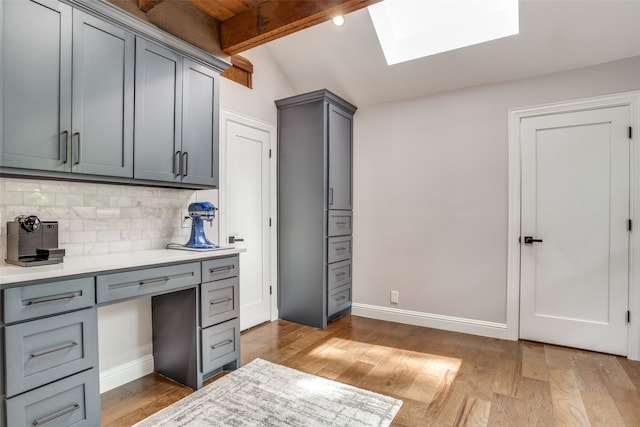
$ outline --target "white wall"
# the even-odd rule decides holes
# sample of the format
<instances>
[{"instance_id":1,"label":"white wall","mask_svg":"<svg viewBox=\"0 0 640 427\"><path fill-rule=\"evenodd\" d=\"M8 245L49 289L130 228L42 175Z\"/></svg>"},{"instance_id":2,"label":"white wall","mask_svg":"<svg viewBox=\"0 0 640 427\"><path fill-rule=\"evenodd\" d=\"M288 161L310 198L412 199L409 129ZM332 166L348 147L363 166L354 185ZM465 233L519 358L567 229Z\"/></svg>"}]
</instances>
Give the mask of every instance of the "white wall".
<instances>
[{"instance_id":1,"label":"white wall","mask_svg":"<svg viewBox=\"0 0 640 427\"><path fill-rule=\"evenodd\" d=\"M449 329L496 335L482 328L506 324L507 202L507 179L508 109L640 89L640 56L630 59L543 77L478 87L421 98L365 107L356 112L354 137L354 313ZM399 304L389 304L389 290L399 290Z\"/></svg>"}]
</instances>

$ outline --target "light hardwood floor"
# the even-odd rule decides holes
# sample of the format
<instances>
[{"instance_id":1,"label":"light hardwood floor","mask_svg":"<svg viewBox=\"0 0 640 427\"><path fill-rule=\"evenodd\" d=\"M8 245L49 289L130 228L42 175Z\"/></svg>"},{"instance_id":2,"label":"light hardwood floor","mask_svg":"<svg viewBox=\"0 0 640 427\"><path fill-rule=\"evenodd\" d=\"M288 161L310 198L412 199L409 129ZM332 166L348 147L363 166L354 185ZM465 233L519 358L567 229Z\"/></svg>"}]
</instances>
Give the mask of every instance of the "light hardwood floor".
<instances>
[{"instance_id":1,"label":"light hardwood floor","mask_svg":"<svg viewBox=\"0 0 640 427\"><path fill-rule=\"evenodd\" d=\"M530 342L513 342L351 316L347 316L330 323L327 329L321 330L283 321L271 322L244 332L241 337L242 364L260 358L401 399L404 403L392 426L625 426L633 427L640 426L640 363L620 357ZM106 426L128 426L192 392L153 373L102 395L102 423Z\"/></svg>"}]
</instances>

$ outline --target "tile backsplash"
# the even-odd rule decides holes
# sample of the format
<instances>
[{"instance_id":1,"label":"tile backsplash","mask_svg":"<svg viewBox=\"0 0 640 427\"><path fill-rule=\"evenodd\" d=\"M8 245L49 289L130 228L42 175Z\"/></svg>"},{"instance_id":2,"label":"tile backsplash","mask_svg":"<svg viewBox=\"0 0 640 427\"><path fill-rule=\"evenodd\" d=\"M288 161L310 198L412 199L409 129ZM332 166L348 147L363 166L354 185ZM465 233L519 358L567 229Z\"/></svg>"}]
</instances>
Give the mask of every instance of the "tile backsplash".
<instances>
[{"instance_id":1,"label":"tile backsplash","mask_svg":"<svg viewBox=\"0 0 640 427\"><path fill-rule=\"evenodd\" d=\"M122 185L8 178L0 178L0 264L4 261L6 254L6 223L19 215L37 215L42 221L59 221L59 246L66 249L66 256L101 254L164 248L168 242L185 243L189 237L190 223L184 228L181 220L182 214L186 213L188 204L196 200L209 201L218 206L218 190L190 190ZM216 217L211 228L206 226L206 233L211 241L218 242L218 222Z\"/></svg>"}]
</instances>

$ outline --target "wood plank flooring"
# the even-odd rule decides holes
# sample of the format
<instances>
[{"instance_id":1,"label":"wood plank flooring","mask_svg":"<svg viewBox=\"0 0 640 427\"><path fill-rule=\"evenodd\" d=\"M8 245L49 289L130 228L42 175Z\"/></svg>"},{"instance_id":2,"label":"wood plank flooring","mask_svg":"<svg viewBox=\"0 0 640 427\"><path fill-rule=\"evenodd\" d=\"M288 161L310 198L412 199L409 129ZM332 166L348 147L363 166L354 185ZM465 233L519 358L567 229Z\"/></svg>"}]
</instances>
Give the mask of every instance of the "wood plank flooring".
<instances>
[{"instance_id":1,"label":"wood plank flooring","mask_svg":"<svg viewBox=\"0 0 640 427\"><path fill-rule=\"evenodd\" d=\"M494 339L351 316L347 316L330 323L327 329L321 330L283 321L271 322L244 332L241 337L242 364L260 358L331 379L402 399L404 403L391 426L630 426L640 426L640 363L620 357L530 342L517 342ZM101 395L103 426L129 426L190 393L189 389L152 374Z\"/></svg>"}]
</instances>

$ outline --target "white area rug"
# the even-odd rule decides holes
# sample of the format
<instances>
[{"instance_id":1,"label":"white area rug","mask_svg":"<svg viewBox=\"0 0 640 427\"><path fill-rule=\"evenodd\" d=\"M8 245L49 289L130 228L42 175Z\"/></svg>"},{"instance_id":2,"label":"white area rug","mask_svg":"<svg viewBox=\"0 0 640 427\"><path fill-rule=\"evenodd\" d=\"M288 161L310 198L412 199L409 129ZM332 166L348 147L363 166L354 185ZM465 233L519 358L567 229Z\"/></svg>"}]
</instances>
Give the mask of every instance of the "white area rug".
<instances>
[{"instance_id":1,"label":"white area rug","mask_svg":"<svg viewBox=\"0 0 640 427\"><path fill-rule=\"evenodd\" d=\"M135 425L134 427L163 426L302 426L347 426L351 427L366 426L388 426L402 405L403 401L305 373L260 359L256 359L250 363L230 373Z\"/></svg>"}]
</instances>

